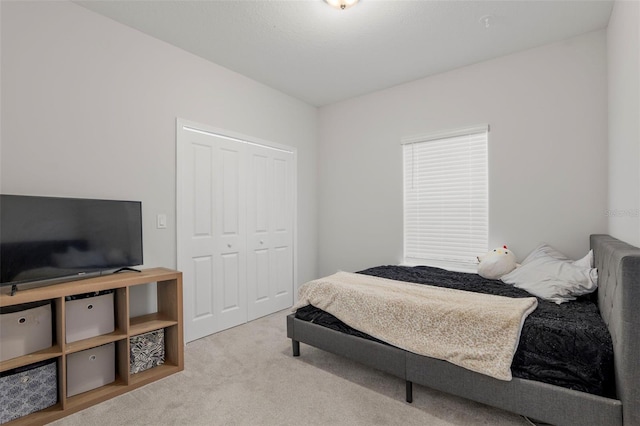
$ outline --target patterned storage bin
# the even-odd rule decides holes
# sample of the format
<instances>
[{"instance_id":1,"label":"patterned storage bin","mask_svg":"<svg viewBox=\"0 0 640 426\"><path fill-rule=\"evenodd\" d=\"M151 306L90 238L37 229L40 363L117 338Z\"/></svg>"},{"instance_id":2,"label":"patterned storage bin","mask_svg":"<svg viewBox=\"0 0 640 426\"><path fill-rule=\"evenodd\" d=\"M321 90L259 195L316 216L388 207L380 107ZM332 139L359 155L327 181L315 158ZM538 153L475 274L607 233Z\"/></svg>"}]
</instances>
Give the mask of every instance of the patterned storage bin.
<instances>
[{"instance_id":1,"label":"patterned storage bin","mask_svg":"<svg viewBox=\"0 0 640 426\"><path fill-rule=\"evenodd\" d=\"M165 356L164 333L164 329L158 330L135 336L130 338L130 373L135 374L160 365L164 364Z\"/></svg>"},{"instance_id":2,"label":"patterned storage bin","mask_svg":"<svg viewBox=\"0 0 640 426\"><path fill-rule=\"evenodd\" d=\"M5 423L18 418L49 407L55 405L58 399L57 376L57 360L50 360L4 372L0 376L0 424Z\"/></svg>"}]
</instances>

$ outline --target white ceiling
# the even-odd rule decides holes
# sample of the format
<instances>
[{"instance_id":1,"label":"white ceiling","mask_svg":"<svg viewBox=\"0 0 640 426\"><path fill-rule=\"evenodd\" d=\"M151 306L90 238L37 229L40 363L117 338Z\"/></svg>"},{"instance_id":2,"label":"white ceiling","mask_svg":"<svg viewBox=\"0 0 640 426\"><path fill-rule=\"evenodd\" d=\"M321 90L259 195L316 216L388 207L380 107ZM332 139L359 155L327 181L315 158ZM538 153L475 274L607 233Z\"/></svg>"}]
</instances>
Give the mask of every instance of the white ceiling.
<instances>
[{"instance_id":1,"label":"white ceiling","mask_svg":"<svg viewBox=\"0 0 640 426\"><path fill-rule=\"evenodd\" d=\"M316 106L326 105L481 61L542 45L606 27L612 8L612 0L500 0L363 0L355 6L344 11L333 9L321 0L151 1L88 0L75 2L87 8ZM491 15L488 29L480 18Z\"/></svg>"}]
</instances>

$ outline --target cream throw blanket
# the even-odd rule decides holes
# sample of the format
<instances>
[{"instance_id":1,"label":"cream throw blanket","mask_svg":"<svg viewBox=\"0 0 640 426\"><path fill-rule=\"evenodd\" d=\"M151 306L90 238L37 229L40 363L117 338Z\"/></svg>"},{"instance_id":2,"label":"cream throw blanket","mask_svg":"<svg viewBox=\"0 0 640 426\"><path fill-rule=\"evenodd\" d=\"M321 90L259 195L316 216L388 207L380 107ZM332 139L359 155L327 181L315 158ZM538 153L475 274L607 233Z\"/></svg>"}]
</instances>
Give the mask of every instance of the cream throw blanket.
<instances>
[{"instance_id":1,"label":"cream throw blanket","mask_svg":"<svg viewBox=\"0 0 640 426\"><path fill-rule=\"evenodd\" d=\"M518 344L523 323L526 318L537 306L536 298L511 298L416 284L345 272L339 272L333 275L305 283L299 290L299 300L292 310L311 304L333 315L349 326L395 346L418 354L448 361L458 366L502 380L511 380L511 363Z\"/></svg>"}]
</instances>

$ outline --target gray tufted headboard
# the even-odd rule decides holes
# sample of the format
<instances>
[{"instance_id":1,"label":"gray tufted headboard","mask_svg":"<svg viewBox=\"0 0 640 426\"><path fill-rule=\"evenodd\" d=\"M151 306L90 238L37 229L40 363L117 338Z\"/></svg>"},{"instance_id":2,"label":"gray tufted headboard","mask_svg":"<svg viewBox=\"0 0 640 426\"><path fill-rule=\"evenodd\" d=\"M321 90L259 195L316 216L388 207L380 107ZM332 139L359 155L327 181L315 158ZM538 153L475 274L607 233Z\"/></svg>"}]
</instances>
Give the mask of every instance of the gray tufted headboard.
<instances>
[{"instance_id":1,"label":"gray tufted headboard","mask_svg":"<svg viewBox=\"0 0 640 426\"><path fill-rule=\"evenodd\" d=\"M612 336L614 350L616 385L618 397L622 402L624 425L640 425L640 249L607 235L591 235L590 242L599 276L598 301L601 314Z\"/></svg>"}]
</instances>

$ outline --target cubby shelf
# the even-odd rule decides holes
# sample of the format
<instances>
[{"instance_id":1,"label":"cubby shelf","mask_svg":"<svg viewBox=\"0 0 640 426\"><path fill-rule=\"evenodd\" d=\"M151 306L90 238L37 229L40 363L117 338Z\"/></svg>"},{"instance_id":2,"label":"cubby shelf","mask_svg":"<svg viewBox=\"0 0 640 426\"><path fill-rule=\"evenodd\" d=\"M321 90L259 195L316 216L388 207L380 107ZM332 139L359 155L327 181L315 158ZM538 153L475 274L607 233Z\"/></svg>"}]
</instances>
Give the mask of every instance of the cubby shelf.
<instances>
[{"instance_id":1,"label":"cubby shelf","mask_svg":"<svg viewBox=\"0 0 640 426\"><path fill-rule=\"evenodd\" d=\"M165 315L157 313L154 313L130 319L130 328L129 333L131 336L145 333L151 331L172 326L178 324L177 320L171 319Z\"/></svg>"},{"instance_id":2,"label":"cubby shelf","mask_svg":"<svg viewBox=\"0 0 640 426\"><path fill-rule=\"evenodd\" d=\"M66 344L65 347L65 354L69 354L77 352L91 348L114 342L121 340L127 339L128 335L118 330L111 333L90 338Z\"/></svg>"},{"instance_id":3,"label":"cubby shelf","mask_svg":"<svg viewBox=\"0 0 640 426\"><path fill-rule=\"evenodd\" d=\"M54 358L58 357L62 355L62 348L58 345L22 356L10 359L0 362L0 372L6 371Z\"/></svg>"},{"instance_id":4,"label":"cubby shelf","mask_svg":"<svg viewBox=\"0 0 640 426\"><path fill-rule=\"evenodd\" d=\"M0 296L0 306L4 307L45 300L53 301L55 308L53 346L43 350L0 362L0 372L6 371L54 358L58 366L58 404L9 422L4 425L43 425L111 398L183 370L184 366L184 342L182 318L182 273L164 268L154 268L136 272L129 272L67 282L41 287L20 289L13 297L4 288ZM115 331L110 333L70 343L65 343L65 297L105 290L115 290L114 305L114 315ZM114 342L116 343L115 360L116 379L113 383L70 397L66 397L66 355ZM135 374L129 374L129 337L162 329L165 336L165 364ZM157 312L129 319L130 287L156 282L157 292Z\"/></svg>"}]
</instances>

